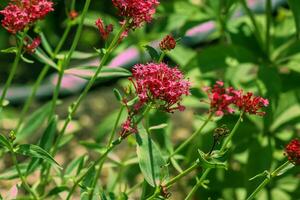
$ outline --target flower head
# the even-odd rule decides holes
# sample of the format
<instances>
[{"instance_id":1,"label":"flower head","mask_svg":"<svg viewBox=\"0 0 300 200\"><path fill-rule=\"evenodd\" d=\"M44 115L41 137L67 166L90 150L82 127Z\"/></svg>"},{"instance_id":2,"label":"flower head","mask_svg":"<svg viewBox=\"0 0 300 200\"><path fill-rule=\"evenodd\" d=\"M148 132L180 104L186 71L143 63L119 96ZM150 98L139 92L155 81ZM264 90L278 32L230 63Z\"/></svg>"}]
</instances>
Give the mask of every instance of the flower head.
<instances>
[{"instance_id":1,"label":"flower head","mask_svg":"<svg viewBox=\"0 0 300 200\"><path fill-rule=\"evenodd\" d=\"M13 34L16 34L17 32L21 31L26 27L32 24L36 21L43 18L48 12L53 11L53 2L45 0L12 0L4 9L0 11L0 14L4 16L4 17L1 22L3 27L7 29L7 31Z\"/></svg>"},{"instance_id":2,"label":"flower head","mask_svg":"<svg viewBox=\"0 0 300 200\"><path fill-rule=\"evenodd\" d=\"M119 15L130 20L130 22L129 27L133 29L140 27L144 22L148 23L151 22L153 15L156 11L156 8L159 4L158 0L112 0L112 1L114 5L118 10L119 11Z\"/></svg>"},{"instance_id":3,"label":"flower head","mask_svg":"<svg viewBox=\"0 0 300 200\"><path fill-rule=\"evenodd\" d=\"M35 37L31 43L29 42L29 38L25 38L25 42L24 47L25 51L30 54L33 54L38 46L40 45L41 41L40 37L36 37L36 39Z\"/></svg>"},{"instance_id":4,"label":"flower head","mask_svg":"<svg viewBox=\"0 0 300 200\"><path fill-rule=\"evenodd\" d=\"M214 112L217 116L221 116L225 114L230 114L234 112L234 109L230 106L233 104L235 96L235 90L232 88L224 88L224 84L222 81L218 81L214 84L213 88L209 87L204 87L203 89L207 94L210 101L210 112Z\"/></svg>"},{"instance_id":5,"label":"flower head","mask_svg":"<svg viewBox=\"0 0 300 200\"><path fill-rule=\"evenodd\" d=\"M293 140L287 145L285 149L285 153L289 160L291 162L296 165L300 165L300 141L299 139L295 139Z\"/></svg>"},{"instance_id":6,"label":"flower head","mask_svg":"<svg viewBox=\"0 0 300 200\"><path fill-rule=\"evenodd\" d=\"M176 68L171 68L164 63L149 63L145 65L139 64L134 66L133 71L133 79L131 79L135 87L137 94L139 98L139 102L136 106L136 109L139 109L143 104L150 102L155 102L159 107L161 109L167 112L172 112L177 109L181 111L185 109L180 103L183 95L189 95L190 82L184 79L182 72Z\"/></svg>"},{"instance_id":7,"label":"flower head","mask_svg":"<svg viewBox=\"0 0 300 200\"><path fill-rule=\"evenodd\" d=\"M105 26L102 19L98 18L95 23L98 28L99 32L101 36L104 40L107 40L110 34L113 30L113 25L111 24Z\"/></svg>"},{"instance_id":8,"label":"flower head","mask_svg":"<svg viewBox=\"0 0 300 200\"><path fill-rule=\"evenodd\" d=\"M266 114L264 113L266 112L260 111L261 108L266 107L269 105L269 101L268 100L258 96L254 96L253 93L249 92L245 93L247 94L242 94L242 91L238 91L237 90L234 104L242 111L249 114L253 114L262 116Z\"/></svg>"},{"instance_id":9,"label":"flower head","mask_svg":"<svg viewBox=\"0 0 300 200\"><path fill-rule=\"evenodd\" d=\"M171 35L167 35L160 43L159 46L162 51L169 51L175 48L176 46L176 41Z\"/></svg>"},{"instance_id":10,"label":"flower head","mask_svg":"<svg viewBox=\"0 0 300 200\"><path fill-rule=\"evenodd\" d=\"M26 10L14 4L10 3L9 3L7 7L0 11L0 14L4 16L4 17L1 22L3 27L7 29L7 31L13 34L15 34L19 31L22 31L30 22L30 18Z\"/></svg>"},{"instance_id":11,"label":"flower head","mask_svg":"<svg viewBox=\"0 0 300 200\"><path fill-rule=\"evenodd\" d=\"M254 96L251 92L244 93L243 90L236 90L232 87L224 88L224 83L221 81L217 81L213 88L209 87L204 87L203 91L204 90L208 95L210 102L210 112L214 112L217 116L221 116L224 114L231 114L235 111L233 106L237 107L239 110L249 114L254 114L262 116L266 113L260 110L264 107L266 107L270 104L268 100L258 96Z\"/></svg>"}]
</instances>

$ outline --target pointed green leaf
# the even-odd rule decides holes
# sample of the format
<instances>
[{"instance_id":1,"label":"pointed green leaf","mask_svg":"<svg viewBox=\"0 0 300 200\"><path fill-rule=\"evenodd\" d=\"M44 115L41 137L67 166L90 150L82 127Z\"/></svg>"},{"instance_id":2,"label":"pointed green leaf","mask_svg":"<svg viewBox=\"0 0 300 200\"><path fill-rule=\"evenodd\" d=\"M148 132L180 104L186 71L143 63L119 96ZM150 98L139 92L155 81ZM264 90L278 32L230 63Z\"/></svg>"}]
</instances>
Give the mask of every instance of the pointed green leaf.
<instances>
[{"instance_id":1,"label":"pointed green leaf","mask_svg":"<svg viewBox=\"0 0 300 200\"><path fill-rule=\"evenodd\" d=\"M11 148L12 147L10 143L7 139L3 134L0 134L0 146L1 146L10 150Z\"/></svg>"},{"instance_id":2,"label":"pointed green leaf","mask_svg":"<svg viewBox=\"0 0 300 200\"><path fill-rule=\"evenodd\" d=\"M289 4L291 10L292 10L294 16L295 24L297 29L298 39L300 36L300 5L299 0L288 0L288 4Z\"/></svg>"},{"instance_id":3,"label":"pointed green leaf","mask_svg":"<svg viewBox=\"0 0 300 200\"><path fill-rule=\"evenodd\" d=\"M23 145L19 145L16 150L16 153L31 157L34 157L43 159L48 162L57 166L60 168L62 168L59 165L49 153L40 147L36 145L28 144L21 144Z\"/></svg>"},{"instance_id":4,"label":"pointed green leaf","mask_svg":"<svg viewBox=\"0 0 300 200\"><path fill-rule=\"evenodd\" d=\"M165 176L162 169L166 164L166 163L158 147L151 138L150 136L142 125L139 125L138 130L138 134L136 134L137 149L136 147L136 149L139 162L139 165L142 173L145 179L151 186L155 187L162 182L161 178Z\"/></svg>"},{"instance_id":5,"label":"pointed green leaf","mask_svg":"<svg viewBox=\"0 0 300 200\"><path fill-rule=\"evenodd\" d=\"M132 75L131 72L123 68L117 67L118 68L114 68L104 67L98 76L98 80L105 80L113 78L128 77ZM68 74L76 76L87 80L91 79L94 75L97 69L97 67L89 66L85 66L87 67L78 67L69 69L64 72L67 74Z\"/></svg>"},{"instance_id":6,"label":"pointed green leaf","mask_svg":"<svg viewBox=\"0 0 300 200\"><path fill-rule=\"evenodd\" d=\"M159 55L159 54L156 49L151 46L147 45L145 46L144 46L147 51L151 57L152 60L158 60L160 56Z\"/></svg>"},{"instance_id":7,"label":"pointed green leaf","mask_svg":"<svg viewBox=\"0 0 300 200\"><path fill-rule=\"evenodd\" d=\"M54 196L52 195L57 195L62 192L64 191L68 191L70 189L66 186L58 186L54 188L49 191L49 193L45 196L47 197Z\"/></svg>"}]
</instances>

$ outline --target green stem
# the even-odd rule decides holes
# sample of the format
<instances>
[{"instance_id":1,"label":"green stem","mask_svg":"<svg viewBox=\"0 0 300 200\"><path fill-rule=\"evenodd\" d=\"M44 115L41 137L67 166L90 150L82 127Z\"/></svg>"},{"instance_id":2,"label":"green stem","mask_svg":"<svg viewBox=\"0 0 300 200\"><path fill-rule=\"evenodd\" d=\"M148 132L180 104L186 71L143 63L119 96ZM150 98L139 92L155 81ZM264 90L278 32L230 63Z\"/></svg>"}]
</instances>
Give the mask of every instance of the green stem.
<instances>
[{"instance_id":1,"label":"green stem","mask_svg":"<svg viewBox=\"0 0 300 200\"><path fill-rule=\"evenodd\" d=\"M242 119L244 112L241 112L241 113L238 120L235 125L231 132L230 133L226 138L220 150L220 152L224 152L228 146L231 141L231 140L233 136L237 130L242 120Z\"/></svg>"},{"instance_id":2,"label":"green stem","mask_svg":"<svg viewBox=\"0 0 300 200\"><path fill-rule=\"evenodd\" d=\"M271 29L271 25L272 9L272 4L271 0L266 0L266 53L268 56L269 59L270 57L270 43Z\"/></svg>"},{"instance_id":3,"label":"green stem","mask_svg":"<svg viewBox=\"0 0 300 200\"><path fill-rule=\"evenodd\" d=\"M286 162L273 171L270 175L271 176L267 176L264 180L252 193L247 199L247 200L251 200L255 198L258 193L270 182L272 178L276 177L281 170L287 167L290 163L288 160L287 162Z\"/></svg>"},{"instance_id":4,"label":"green stem","mask_svg":"<svg viewBox=\"0 0 300 200\"><path fill-rule=\"evenodd\" d=\"M152 200L156 198L160 193L160 188L158 187L156 187L155 191L152 196L148 197L146 200Z\"/></svg>"},{"instance_id":5,"label":"green stem","mask_svg":"<svg viewBox=\"0 0 300 200\"><path fill-rule=\"evenodd\" d=\"M159 58L158 63L161 63L163 60L166 54L165 50L164 52L163 50Z\"/></svg>"},{"instance_id":6,"label":"green stem","mask_svg":"<svg viewBox=\"0 0 300 200\"><path fill-rule=\"evenodd\" d=\"M190 137L181 144L169 157L170 158L177 154L178 153L184 148L196 137L201 133L204 128L208 123L211 119L213 115L213 113L210 113L208 117L199 129L193 133Z\"/></svg>"},{"instance_id":7,"label":"green stem","mask_svg":"<svg viewBox=\"0 0 300 200\"><path fill-rule=\"evenodd\" d=\"M122 105L119 112L116 120L112 131L110 135L109 141L107 145L107 148L109 148L113 141L114 135L115 137L116 130L120 121L121 116L124 109L124 106ZM102 162L100 162L100 163L94 179L92 184L91 191L89 197L90 200L93 198L93 194L96 186L97 184L98 177L100 176L104 162L105 158L104 157Z\"/></svg>"},{"instance_id":8,"label":"green stem","mask_svg":"<svg viewBox=\"0 0 300 200\"><path fill-rule=\"evenodd\" d=\"M103 155L101 155L97 161L95 161L93 165L90 166L88 170L84 173L83 173L81 177L79 177L72 187L66 199L67 200L69 200L72 196L76 188L79 184L82 181L89 171L89 170L93 168L104 160L109 153L118 145L125 139L121 137L120 136L117 140L113 141L109 148L105 151Z\"/></svg>"},{"instance_id":9,"label":"green stem","mask_svg":"<svg viewBox=\"0 0 300 200\"><path fill-rule=\"evenodd\" d=\"M249 17L254 27L254 32L255 36L257 39L260 45L261 47L262 45L262 40L258 26L254 16L252 12L247 5L247 4L246 0L239 0L242 6L246 13Z\"/></svg>"},{"instance_id":10,"label":"green stem","mask_svg":"<svg viewBox=\"0 0 300 200\"><path fill-rule=\"evenodd\" d=\"M32 195L34 199L39 200L39 198L37 194L31 189L26 180L21 171L17 160L16 155L13 149L11 149L12 159L15 166L17 170L18 175L21 179L22 183L27 191Z\"/></svg>"},{"instance_id":11,"label":"green stem","mask_svg":"<svg viewBox=\"0 0 300 200\"><path fill-rule=\"evenodd\" d=\"M22 35L20 39L20 45L18 47L17 51L16 56L13 63L12 68L10 72L9 76L4 86L0 99L0 108L4 107L3 103L5 99L8 89L10 86L17 70L21 56L24 44L24 41L23 41L27 31L24 31L24 33L22 33Z\"/></svg>"},{"instance_id":12,"label":"green stem","mask_svg":"<svg viewBox=\"0 0 300 200\"><path fill-rule=\"evenodd\" d=\"M56 84L55 90L53 95L51 113L50 111L49 120L54 113L55 113L55 109L57 102L63 77L65 68L69 65L71 58L77 46L80 39L83 28L83 26L86 14L89 8L89 7L91 0L86 0L82 13L80 21L78 27L76 31L75 37L72 44L70 49L68 53L61 66L59 73L58 81ZM66 39L67 35L68 34L64 34L63 36L64 40ZM60 45L62 44L59 44L58 48L60 48Z\"/></svg>"},{"instance_id":13,"label":"green stem","mask_svg":"<svg viewBox=\"0 0 300 200\"><path fill-rule=\"evenodd\" d=\"M170 187L176 182L183 177L184 177L199 166L199 164L200 163L196 162L194 164L184 171L173 178L164 185L168 188Z\"/></svg>"},{"instance_id":14,"label":"green stem","mask_svg":"<svg viewBox=\"0 0 300 200\"><path fill-rule=\"evenodd\" d=\"M42 81L46 75L50 68L50 65L46 64L43 68L37 79L37 80L34 85L30 96L28 97L22 110L20 116L15 132L17 134L22 124L30 106ZM70 26L68 22L68 25L63 34L63 36L60 40L51 58L54 59L58 53L65 42L70 31L71 25Z\"/></svg>"},{"instance_id":15,"label":"green stem","mask_svg":"<svg viewBox=\"0 0 300 200\"><path fill-rule=\"evenodd\" d=\"M39 75L36 82L35 83L32 90L31 94L27 99L23 108L20 115L17 126L15 130L15 134L17 135L22 124L24 120L30 106L40 85L42 81L46 75L50 67L50 65L45 65L45 66Z\"/></svg>"},{"instance_id":16,"label":"green stem","mask_svg":"<svg viewBox=\"0 0 300 200\"><path fill-rule=\"evenodd\" d=\"M204 172L201 177L197 182L197 183L192 189L189 193L187 197L186 196L185 200L188 200L192 198L194 194L203 183L205 179L211 170L211 168L207 168Z\"/></svg>"},{"instance_id":17,"label":"green stem","mask_svg":"<svg viewBox=\"0 0 300 200\"><path fill-rule=\"evenodd\" d=\"M98 76L107 60L108 60L110 54L115 46L118 42L121 35L124 31L126 29L127 23L125 23L122 27L119 32L115 37L108 49L101 60L100 64L92 78L89 81L87 85L84 90L75 102L73 103L67 118L64 123L63 127L60 132L56 141L53 148L53 152L52 155L55 155L57 151L58 145L65 132L68 125L72 119L73 116L77 110L80 104L87 94L91 88L94 84L98 77ZM87 0L89 1L91 0Z\"/></svg>"}]
</instances>

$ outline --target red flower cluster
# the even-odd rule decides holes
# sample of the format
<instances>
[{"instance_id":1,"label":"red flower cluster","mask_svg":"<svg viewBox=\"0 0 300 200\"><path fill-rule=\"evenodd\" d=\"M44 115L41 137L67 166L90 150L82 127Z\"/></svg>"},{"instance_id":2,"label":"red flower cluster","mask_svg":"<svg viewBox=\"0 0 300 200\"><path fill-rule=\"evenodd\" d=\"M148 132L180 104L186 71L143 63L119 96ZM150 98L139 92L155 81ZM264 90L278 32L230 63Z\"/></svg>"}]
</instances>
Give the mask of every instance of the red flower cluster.
<instances>
[{"instance_id":1,"label":"red flower cluster","mask_svg":"<svg viewBox=\"0 0 300 200\"><path fill-rule=\"evenodd\" d=\"M176 41L171 35L167 35L160 43L159 46L162 51L169 51L175 48L176 46Z\"/></svg>"},{"instance_id":2,"label":"red flower cluster","mask_svg":"<svg viewBox=\"0 0 300 200\"><path fill-rule=\"evenodd\" d=\"M148 102L155 102L159 107L161 109L167 112L172 112L177 109L182 111L186 108L180 104L183 95L189 95L190 82L184 79L182 72L176 68L171 68L167 65L163 63L158 64L156 63L149 63L145 65L139 64L134 66L133 71L133 79L130 79L134 86L139 98L139 102L136 106L136 111L143 105Z\"/></svg>"},{"instance_id":3,"label":"red flower cluster","mask_svg":"<svg viewBox=\"0 0 300 200\"><path fill-rule=\"evenodd\" d=\"M100 19L97 19L95 23L98 28L100 34L103 39L106 40L108 39L109 35L113 30L113 25L111 24L105 26L102 19L98 18Z\"/></svg>"},{"instance_id":4,"label":"red flower cluster","mask_svg":"<svg viewBox=\"0 0 300 200\"><path fill-rule=\"evenodd\" d=\"M266 113L264 112L258 111L262 108L268 106L269 102L268 100L261 97L254 96L253 93L248 92L244 95L242 90L236 90L232 87L224 88L224 83L221 81L217 81L213 88L207 87L203 89L207 94L209 98L210 102L210 112L214 112L217 116L221 116L228 113L230 114L234 112L234 108L231 106L234 106L245 113L252 114L256 114L262 116Z\"/></svg>"},{"instance_id":5,"label":"red flower cluster","mask_svg":"<svg viewBox=\"0 0 300 200\"><path fill-rule=\"evenodd\" d=\"M300 165L300 143L299 139L295 139L293 140L286 146L285 151L286 154L290 162L291 162L296 165Z\"/></svg>"},{"instance_id":6,"label":"red flower cluster","mask_svg":"<svg viewBox=\"0 0 300 200\"><path fill-rule=\"evenodd\" d=\"M30 44L29 42L29 38L25 38L25 41L24 48L27 53L32 54L34 53L36 48L40 45L41 41L40 37L36 37Z\"/></svg>"},{"instance_id":7,"label":"red flower cluster","mask_svg":"<svg viewBox=\"0 0 300 200\"><path fill-rule=\"evenodd\" d=\"M4 18L1 22L3 27L7 29L10 33L15 34L20 31L21 31L27 26L44 17L48 13L53 10L53 2L45 0L12 0L12 2L10 3L2 10L0 12L4 17Z\"/></svg>"},{"instance_id":8,"label":"red flower cluster","mask_svg":"<svg viewBox=\"0 0 300 200\"><path fill-rule=\"evenodd\" d=\"M261 108L266 107L269 105L269 101L268 100L258 96L254 96L253 93L249 92L245 93L247 94L242 95L242 91L236 93L239 95L236 97L235 98L235 104L238 108L246 113L259 115L261 116L265 115L265 112L259 111Z\"/></svg>"},{"instance_id":9,"label":"red flower cluster","mask_svg":"<svg viewBox=\"0 0 300 200\"><path fill-rule=\"evenodd\" d=\"M131 20L129 26L129 27L133 29L137 28L141 26L143 22L147 22L147 23L151 22L153 15L156 11L156 8L159 4L158 0L112 0L112 1L114 5L119 11L119 15L123 16L123 17Z\"/></svg>"}]
</instances>

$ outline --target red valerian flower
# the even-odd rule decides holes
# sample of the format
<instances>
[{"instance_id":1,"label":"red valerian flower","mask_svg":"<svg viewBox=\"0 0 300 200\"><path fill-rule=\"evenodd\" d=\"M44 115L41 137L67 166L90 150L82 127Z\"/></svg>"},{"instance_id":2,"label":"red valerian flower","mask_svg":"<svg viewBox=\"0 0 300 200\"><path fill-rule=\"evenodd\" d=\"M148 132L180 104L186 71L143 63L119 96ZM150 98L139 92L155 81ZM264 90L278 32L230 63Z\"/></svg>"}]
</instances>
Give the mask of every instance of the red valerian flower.
<instances>
[{"instance_id":1,"label":"red valerian flower","mask_svg":"<svg viewBox=\"0 0 300 200\"><path fill-rule=\"evenodd\" d=\"M27 53L32 54L35 52L36 48L40 45L41 41L40 37L36 37L36 39L35 37L31 43L29 43L29 38L25 38L25 41L24 48Z\"/></svg>"},{"instance_id":2,"label":"red valerian flower","mask_svg":"<svg viewBox=\"0 0 300 200\"><path fill-rule=\"evenodd\" d=\"M54 10L53 7L53 3L52 1L44 0L22 0L23 7L25 8L30 18L31 22L44 18L48 13Z\"/></svg>"},{"instance_id":3,"label":"red valerian flower","mask_svg":"<svg viewBox=\"0 0 300 200\"><path fill-rule=\"evenodd\" d=\"M13 34L15 34L19 31L22 31L30 22L30 18L28 15L27 11L23 8L11 3L10 3L4 8L5 9L0 11L0 14L4 16L4 18L1 22L3 27L7 29L7 31Z\"/></svg>"},{"instance_id":4,"label":"red valerian flower","mask_svg":"<svg viewBox=\"0 0 300 200\"><path fill-rule=\"evenodd\" d=\"M140 27L144 22L148 23L151 22L152 18L156 11L156 8L159 4L158 0L112 0L112 1L114 5L119 11L119 15L130 20L130 22L129 27L133 29Z\"/></svg>"},{"instance_id":5,"label":"red valerian flower","mask_svg":"<svg viewBox=\"0 0 300 200\"><path fill-rule=\"evenodd\" d=\"M210 101L210 112L214 113L218 116L221 116L225 114L230 114L234 113L234 109L230 106L233 104L236 94L235 93L236 91L231 87L226 89L225 87L224 89L224 84L222 81L218 81L214 84L213 88L209 87L204 87L203 89L207 94Z\"/></svg>"},{"instance_id":6,"label":"red valerian flower","mask_svg":"<svg viewBox=\"0 0 300 200\"><path fill-rule=\"evenodd\" d=\"M162 51L169 51L175 48L176 46L176 41L171 35L167 35L160 43L159 46Z\"/></svg>"},{"instance_id":7,"label":"red valerian flower","mask_svg":"<svg viewBox=\"0 0 300 200\"><path fill-rule=\"evenodd\" d=\"M285 153L288 158L290 162L296 165L300 165L300 141L299 139L295 139L293 140L287 145L285 149Z\"/></svg>"},{"instance_id":8,"label":"red valerian flower","mask_svg":"<svg viewBox=\"0 0 300 200\"><path fill-rule=\"evenodd\" d=\"M20 31L24 30L24 28L32 24L36 21L43 18L47 14L51 11L53 11L53 2L45 0L13 0L4 8L5 9L0 11L0 12L4 17L1 22L3 27L7 29L7 31L13 34L15 34Z\"/></svg>"},{"instance_id":9,"label":"red valerian flower","mask_svg":"<svg viewBox=\"0 0 300 200\"><path fill-rule=\"evenodd\" d=\"M258 96L254 96L253 93L249 92L245 93L247 94L242 94L242 91L237 91L236 94L237 94L234 101L235 101L234 104L242 111L249 114L253 114L262 116L265 115L265 112L259 111L261 108L266 107L269 105L269 101L268 100Z\"/></svg>"},{"instance_id":10,"label":"red valerian flower","mask_svg":"<svg viewBox=\"0 0 300 200\"><path fill-rule=\"evenodd\" d=\"M270 105L268 100L258 96L254 96L252 92L243 93L243 90L236 90L232 87L224 88L224 83L221 81L217 81L213 88L207 87L203 89L208 95L210 102L210 112L214 112L217 116L221 116L224 114L230 114L234 113L234 106L245 113L252 114L260 115L261 116L265 115L265 112L259 110Z\"/></svg>"},{"instance_id":11,"label":"red valerian flower","mask_svg":"<svg viewBox=\"0 0 300 200\"><path fill-rule=\"evenodd\" d=\"M184 79L182 72L177 68L171 68L164 63L149 63L145 65L141 64L135 65L133 69L133 78L130 79L134 86L137 94L139 98L139 101L135 108L137 110L146 103L150 102L154 102L161 109L167 112L172 112L175 110L183 111L186 108L180 104L183 95L190 95L190 82Z\"/></svg>"},{"instance_id":12,"label":"red valerian flower","mask_svg":"<svg viewBox=\"0 0 300 200\"><path fill-rule=\"evenodd\" d=\"M98 18L95 23L98 28L99 32L101 36L104 40L107 40L110 34L113 30L113 25L111 24L105 26L102 19Z\"/></svg>"}]
</instances>

